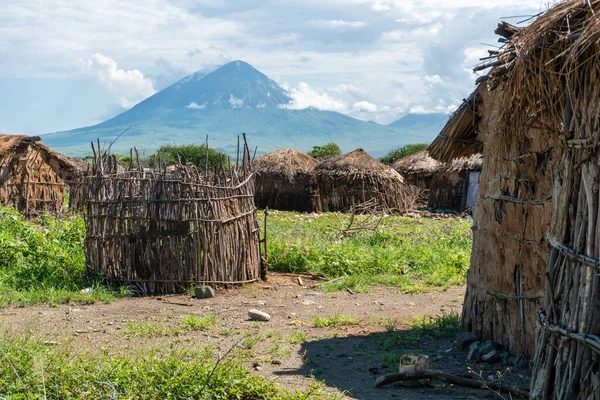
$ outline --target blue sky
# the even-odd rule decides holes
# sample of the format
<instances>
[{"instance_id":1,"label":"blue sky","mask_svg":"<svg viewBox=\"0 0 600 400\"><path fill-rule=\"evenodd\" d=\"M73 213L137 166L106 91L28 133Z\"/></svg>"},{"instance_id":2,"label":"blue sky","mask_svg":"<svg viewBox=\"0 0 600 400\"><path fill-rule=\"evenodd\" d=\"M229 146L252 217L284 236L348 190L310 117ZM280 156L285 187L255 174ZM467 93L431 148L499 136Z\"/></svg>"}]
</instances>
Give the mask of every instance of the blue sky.
<instances>
[{"instance_id":1,"label":"blue sky","mask_svg":"<svg viewBox=\"0 0 600 400\"><path fill-rule=\"evenodd\" d=\"M40 134L95 124L115 115L192 72L237 59L247 61L290 91L296 105L337 111L362 119L388 123L409 112L450 112L472 90L475 77L469 70L488 49L498 45L493 31L500 18L532 15L544 10L549 2L537 0L331 0L265 0L261 1L239 0L3 0L0 14L0 94L0 132ZM514 23L525 18L509 18Z\"/></svg>"}]
</instances>

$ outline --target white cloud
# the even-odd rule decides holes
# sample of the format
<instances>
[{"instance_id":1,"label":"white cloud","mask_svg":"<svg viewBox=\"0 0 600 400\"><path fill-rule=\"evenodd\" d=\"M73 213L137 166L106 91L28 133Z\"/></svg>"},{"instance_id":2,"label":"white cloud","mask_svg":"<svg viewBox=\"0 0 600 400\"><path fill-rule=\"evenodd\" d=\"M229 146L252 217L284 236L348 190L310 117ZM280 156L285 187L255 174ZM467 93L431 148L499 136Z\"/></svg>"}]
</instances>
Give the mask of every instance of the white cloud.
<instances>
[{"instance_id":1,"label":"white cloud","mask_svg":"<svg viewBox=\"0 0 600 400\"><path fill-rule=\"evenodd\" d=\"M82 73L92 76L102 84L115 99L116 102L124 109L129 109L139 102L155 93L152 81L144 76L138 69L126 70L118 68L116 61L99 53L95 53L88 59L79 61Z\"/></svg>"},{"instance_id":2,"label":"white cloud","mask_svg":"<svg viewBox=\"0 0 600 400\"><path fill-rule=\"evenodd\" d=\"M341 100L333 98L330 94L323 90L314 89L304 82L302 82L296 87L292 87L287 84L282 85L287 91L292 100L289 104L281 106L281 108L296 110L310 108L315 108L321 110L325 110L343 112L348 112L348 105Z\"/></svg>"},{"instance_id":3,"label":"white cloud","mask_svg":"<svg viewBox=\"0 0 600 400\"><path fill-rule=\"evenodd\" d=\"M200 105L195 102L191 102L191 103L185 106L185 108L190 109L192 109L201 110L206 108L206 104L202 104Z\"/></svg>"},{"instance_id":4,"label":"white cloud","mask_svg":"<svg viewBox=\"0 0 600 400\"><path fill-rule=\"evenodd\" d=\"M367 23L363 21L346 21L341 19L339 20L313 20L309 21L309 25L317 28L326 29L357 29L366 27Z\"/></svg>"},{"instance_id":5,"label":"white cloud","mask_svg":"<svg viewBox=\"0 0 600 400\"><path fill-rule=\"evenodd\" d=\"M265 108L266 106L266 104L265 103L261 103L257 105L256 108Z\"/></svg>"},{"instance_id":6,"label":"white cloud","mask_svg":"<svg viewBox=\"0 0 600 400\"><path fill-rule=\"evenodd\" d=\"M232 94L230 94L230 97L228 101L232 107L233 108L241 108L243 105L243 100L237 98Z\"/></svg>"},{"instance_id":7,"label":"white cloud","mask_svg":"<svg viewBox=\"0 0 600 400\"><path fill-rule=\"evenodd\" d=\"M369 102L367 101L361 101L353 104L353 108L355 111L373 113L377 111L378 109L377 105Z\"/></svg>"}]
</instances>

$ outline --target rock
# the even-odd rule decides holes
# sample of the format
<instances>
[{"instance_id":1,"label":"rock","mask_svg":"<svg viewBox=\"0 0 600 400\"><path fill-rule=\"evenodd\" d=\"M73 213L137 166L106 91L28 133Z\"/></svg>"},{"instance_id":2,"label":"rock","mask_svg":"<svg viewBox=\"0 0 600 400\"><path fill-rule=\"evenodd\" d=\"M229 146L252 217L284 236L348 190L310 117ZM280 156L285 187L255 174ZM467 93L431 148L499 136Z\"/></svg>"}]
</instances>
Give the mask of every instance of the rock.
<instances>
[{"instance_id":1,"label":"rock","mask_svg":"<svg viewBox=\"0 0 600 400\"><path fill-rule=\"evenodd\" d=\"M489 353L493 350L501 350L502 346L499 344L491 340L487 340L482 344L479 347L480 352L483 354L487 354Z\"/></svg>"},{"instance_id":2,"label":"rock","mask_svg":"<svg viewBox=\"0 0 600 400\"><path fill-rule=\"evenodd\" d=\"M196 287L194 292L196 300L197 299L202 299L211 298L215 297L215 293L213 288L209 286L198 286L200 287Z\"/></svg>"},{"instance_id":3,"label":"rock","mask_svg":"<svg viewBox=\"0 0 600 400\"><path fill-rule=\"evenodd\" d=\"M512 365L515 366L518 360L518 358L517 357L513 355L509 355L507 359L507 363Z\"/></svg>"},{"instance_id":4,"label":"rock","mask_svg":"<svg viewBox=\"0 0 600 400\"><path fill-rule=\"evenodd\" d=\"M93 292L93 289L90 287L82 289L81 290L80 292L83 294L88 294Z\"/></svg>"},{"instance_id":5,"label":"rock","mask_svg":"<svg viewBox=\"0 0 600 400\"><path fill-rule=\"evenodd\" d=\"M481 344L477 341L476 341L469 346L469 352L467 358L470 361L479 361L481 358L481 353L479 349L479 344Z\"/></svg>"},{"instance_id":6,"label":"rock","mask_svg":"<svg viewBox=\"0 0 600 400\"><path fill-rule=\"evenodd\" d=\"M270 321L271 318L269 314L256 309L252 309L248 311L248 316L250 320L257 321Z\"/></svg>"},{"instance_id":7,"label":"rock","mask_svg":"<svg viewBox=\"0 0 600 400\"><path fill-rule=\"evenodd\" d=\"M470 345L478 340L478 339L477 335L473 332L463 332L457 336L456 342L459 347L463 349L467 349Z\"/></svg>"},{"instance_id":8,"label":"rock","mask_svg":"<svg viewBox=\"0 0 600 400\"><path fill-rule=\"evenodd\" d=\"M301 303L304 305L312 305L317 304L314 301L310 300L306 300Z\"/></svg>"},{"instance_id":9,"label":"rock","mask_svg":"<svg viewBox=\"0 0 600 400\"><path fill-rule=\"evenodd\" d=\"M481 358L483 362L490 363L490 364L495 363L498 359L498 354L496 350L492 350L492 351L483 355L482 356Z\"/></svg>"},{"instance_id":10,"label":"rock","mask_svg":"<svg viewBox=\"0 0 600 400\"><path fill-rule=\"evenodd\" d=\"M500 353L498 357L504 363L506 363L509 357L510 357L510 353L505 351L505 352Z\"/></svg>"}]
</instances>

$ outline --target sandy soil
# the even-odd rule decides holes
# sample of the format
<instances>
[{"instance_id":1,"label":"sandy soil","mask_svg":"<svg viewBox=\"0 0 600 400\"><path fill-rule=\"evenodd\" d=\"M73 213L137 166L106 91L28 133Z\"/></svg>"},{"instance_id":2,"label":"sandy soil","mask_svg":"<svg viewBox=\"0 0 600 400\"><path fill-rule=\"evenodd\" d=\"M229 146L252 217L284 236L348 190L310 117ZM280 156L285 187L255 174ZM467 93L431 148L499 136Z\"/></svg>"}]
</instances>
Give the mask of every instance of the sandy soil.
<instances>
[{"instance_id":1,"label":"sandy soil","mask_svg":"<svg viewBox=\"0 0 600 400\"><path fill-rule=\"evenodd\" d=\"M507 373L501 364L479 365L466 362L466 352L455 345L454 338L440 340L426 336L401 348L385 340L391 336L379 322L383 318L398 319L396 330L400 335L411 335L407 322L425 314L433 316L452 310L460 312L465 288L458 288L425 294L407 294L393 288L377 288L368 293L335 292L327 293L313 287L317 282L305 276L301 287L294 275L270 274L268 282L235 289L219 289L215 298L198 300L185 296L169 296L121 299L108 304L45 306L0 309L0 329L18 333L30 329L46 340L68 344L76 350L104 350L116 354L151 348L197 348L207 345L218 347L222 353L246 338L256 342L252 349L254 355L248 362L250 368L287 388L305 388L314 381L311 375L323 381L327 387L354 399L474 399L499 396L489 391L475 390L453 387L423 388L406 388L394 385L375 390L374 383L377 376L395 371L386 366L385 359L394 354L428 354L432 361L431 368L466 375L469 367L482 373L483 378L502 370L506 380L527 387L528 371ZM132 321L145 321L168 327L177 325L185 315L218 315L219 323L212 331L191 331L175 336L139 336L125 333ZM358 318L358 324L333 328L315 328L312 321L316 317L327 317L336 313ZM247 314L252 307L270 313L272 321L260 323L249 321ZM307 340L300 344L290 343L289 338L296 331L304 332Z\"/></svg>"}]
</instances>

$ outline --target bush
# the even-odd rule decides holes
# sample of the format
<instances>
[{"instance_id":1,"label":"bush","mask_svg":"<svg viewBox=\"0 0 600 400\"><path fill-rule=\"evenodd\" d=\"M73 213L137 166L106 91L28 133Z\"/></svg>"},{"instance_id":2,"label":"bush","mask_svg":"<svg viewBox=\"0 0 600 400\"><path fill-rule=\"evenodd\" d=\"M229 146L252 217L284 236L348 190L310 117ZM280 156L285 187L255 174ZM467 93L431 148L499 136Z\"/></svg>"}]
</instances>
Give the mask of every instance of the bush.
<instances>
[{"instance_id":1,"label":"bush","mask_svg":"<svg viewBox=\"0 0 600 400\"><path fill-rule=\"evenodd\" d=\"M340 156L342 153L340 148L335 142L331 142L323 146L313 146L313 149L307 153L309 155L314 158L319 159L323 159L335 157Z\"/></svg>"},{"instance_id":2,"label":"bush","mask_svg":"<svg viewBox=\"0 0 600 400\"><path fill-rule=\"evenodd\" d=\"M181 162L183 164L191 164L204 171L206 164L206 160L207 150L206 145L191 145L164 145L159 148L156 153L151 155L144 160L146 165L153 167L158 164L159 155L162 164L171 165ZM224 156L223 164L226 169L228 166L227 158L216 150L208 147L208 165L210 169L219 168L221 164L221 157Z\"/></svg>"},{"instance_id":3,"label":"bush","mask_svg":"<svg viewBox=\"0 0 600 400\"><path fill-rule=\"evenodd\" d=\"M61 219L48 216L43 216L34 221L25 221L19 213L11 208L0 207L0 307L12 303L24 305L38 302L89 301L112 298L111 293L97 287L99 282L86 275L84 247L85 233L85 225L82 217L66 218ZM81 288L96 287L91 294L81 294Z\"/></svg>"},{"instance_id":4,"label":"bush","mask_svg":"<svg viewBox=\"0 0 600 400\"><path fill-rule=\"evenodd\" d=\"M403 147L400 147L391 151L384 156L379 159L382 163L387 164L391 164L399 159L416 153L427 148L429 145L426 143L416 143L414 144L408 144Z\"/></svg>"}]
</instances>

